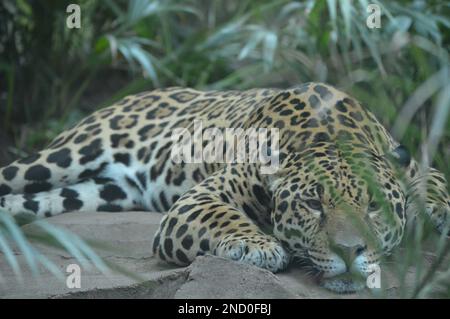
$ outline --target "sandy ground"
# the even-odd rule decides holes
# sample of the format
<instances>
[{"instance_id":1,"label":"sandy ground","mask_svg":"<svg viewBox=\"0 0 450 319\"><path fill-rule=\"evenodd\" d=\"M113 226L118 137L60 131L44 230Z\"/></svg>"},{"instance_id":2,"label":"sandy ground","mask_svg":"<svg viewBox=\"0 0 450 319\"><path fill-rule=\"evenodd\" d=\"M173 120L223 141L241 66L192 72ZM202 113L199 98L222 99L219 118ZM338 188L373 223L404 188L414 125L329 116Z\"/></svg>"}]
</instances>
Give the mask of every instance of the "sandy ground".
<instances>
[{"instance_id":1,"label":"sandy ground","mask_svg":"<svg viewBox=\"0 0 450 319\"><path fill-rule=\"evenodd\" d=\"M0 254L0 267L2 278L0 285L0 298L363 298L384 296L391 298L399 297L399 283L394 276L393 265L388 262L382 268L382 288L375 291L365 290L353 295L337 295L318 286L313 278L308 277L303 271L294 266L283 272L275 275L262 269L212 256L198 257L195 262L188 267L176 267L158 262L151 254L151 242L162 215L157 213L137 212L121 213L75 213L62 215L46 219L50 223L67 229L88 240L108 245L108 249L97 249L98 254L108 261L139 275L141 282L119 273L103 274L98 270L81 268L81 288L68 288L65 281L60 281L47 271L43 270L40 276L35 277L24 268L23 283L18 282L4 256ZM59 250L39 246L41 252L65 271L68 265L76 262L70 255ZM35 224L24 225L24 230L31 232L39 231ZM409 269L406 282L413 282L415 270ZM16 251L16 255L23 266L25 257Z\"/></svg>"}]
</instances>

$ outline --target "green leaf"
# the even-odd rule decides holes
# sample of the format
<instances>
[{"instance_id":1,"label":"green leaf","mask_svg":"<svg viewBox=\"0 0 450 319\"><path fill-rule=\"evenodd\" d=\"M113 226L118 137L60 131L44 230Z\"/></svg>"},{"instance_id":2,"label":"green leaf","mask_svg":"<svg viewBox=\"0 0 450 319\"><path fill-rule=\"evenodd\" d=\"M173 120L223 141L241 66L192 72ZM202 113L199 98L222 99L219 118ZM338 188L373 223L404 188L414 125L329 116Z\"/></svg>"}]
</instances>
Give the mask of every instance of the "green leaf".
<instances>
[{"instance_id":1,"label":"green leaf","mask_svg":"<svg viewBox=\"0 0 450 319\"><path fill-rule=\"evenodd\" d=\"M12 217L8 214L4 212L0 211L0 227L2 227L4 232L11 236L14 241L18 246L18 247L22 252L29 267L33 275L37 275L38 271L37 262L35 258L32 247L31 247L18 226L15 223Z\"/></svg>"},{"instance_id":2,"label":"green leaf","mask_svg":"<svg viewBox=\"0 0 450 319\"><path fill-rule=\"evenodd\" d=\"M345 31L346 39L350 41L351 36L352 26L352 19L353 9L352 4L350 0L341 0L340 2L339 0L340 8L341 12L344 18Z\"/></svg>"},{"instance_id":3,"label":"green leaf","mask_svg":"<svg viewBox=\"0 0 450 319\"><path fill-rule=\"evenodd\" d=\"M276 33L272 32L267 32L264 38L263 55L263 60L265 63L266 71L270 69L272 66L274 62L275 53L277 48L278 41L278 37Z\"/></svg>"},{"instance_id":4,"label":"green leaf","mask_svg":"<svg viewBox=\"0 0 450 319\"><path fill-rule=\"evenodd\" d=\"M4 235L0 227L0 250L3 254L5 256L6 260L11 267L15 275L19 281L19 282L23 282L22 272L19 264L9 244L7 239Z\"/></svg>"}]
</instances>

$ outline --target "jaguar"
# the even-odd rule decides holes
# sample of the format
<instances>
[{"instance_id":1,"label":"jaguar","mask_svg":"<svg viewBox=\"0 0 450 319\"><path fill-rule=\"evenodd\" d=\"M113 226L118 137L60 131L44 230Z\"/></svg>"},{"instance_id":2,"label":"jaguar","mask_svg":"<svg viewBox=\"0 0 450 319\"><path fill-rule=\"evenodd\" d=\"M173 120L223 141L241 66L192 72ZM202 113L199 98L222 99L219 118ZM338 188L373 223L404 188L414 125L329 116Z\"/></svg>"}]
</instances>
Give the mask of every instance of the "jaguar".
<instances>
[{"instance_id":1,"label":"jaguar","mask_svg":"<svg viewBox=\"0 0 450 319\"><path fill-rule=\"evenodd\" d=\"M373 115L354 98L332 86L322 83L307 83L286 89L252 89L244 91L204 91L175 87L155 90L126 97L112 106L97 111L58 136L43 150L25 158L19 159L0 169L0 209L16 217L26 214L40 218L71 212L113 212L137 210L165 212L150 248L157 259L179 265L188 265L199 255L210 254L250 264L276 272L281 271L297 259L315 271L323 286L339 293L355 292L362 286L350 278L367 278L384 255L390 254L403 238L407 219L414 219L419 212L425 213L439 232L448 232L450 205L447 183L442 173L430 167L422 167ZM215 162L173 162L171 151L177 142L173 137L174 131L181 128L194 134L192 122L202 121L203 129L250 128L277 129L280 140L266 139L265 149L280 157L278 168L271 173L263 172L261 163L245 161ZM425 205L416 204L419 197ZM224 143L223 150L233 145Z\"/></svg>"}]
</instances>

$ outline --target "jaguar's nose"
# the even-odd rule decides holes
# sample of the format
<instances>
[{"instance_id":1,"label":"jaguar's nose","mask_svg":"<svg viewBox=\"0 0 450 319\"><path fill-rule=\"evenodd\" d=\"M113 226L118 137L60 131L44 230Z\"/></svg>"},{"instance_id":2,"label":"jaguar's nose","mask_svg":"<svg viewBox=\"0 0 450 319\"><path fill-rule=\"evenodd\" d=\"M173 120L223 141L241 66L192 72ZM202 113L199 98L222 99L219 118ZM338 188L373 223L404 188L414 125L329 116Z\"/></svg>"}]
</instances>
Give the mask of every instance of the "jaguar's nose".
<instances>
[{"instance_id":1,"label":"jaguar's nose","mask_svg":"<svg viewBox=\"0 0 450 319\"><path fill-rule=\"evenodd\" d=\"M347 267L350 268L354 260L366 250L366 245L362 244L348 245L337 243L332 246L332 249L337 255L343 259Z\"/></svg>"}]
</instances>

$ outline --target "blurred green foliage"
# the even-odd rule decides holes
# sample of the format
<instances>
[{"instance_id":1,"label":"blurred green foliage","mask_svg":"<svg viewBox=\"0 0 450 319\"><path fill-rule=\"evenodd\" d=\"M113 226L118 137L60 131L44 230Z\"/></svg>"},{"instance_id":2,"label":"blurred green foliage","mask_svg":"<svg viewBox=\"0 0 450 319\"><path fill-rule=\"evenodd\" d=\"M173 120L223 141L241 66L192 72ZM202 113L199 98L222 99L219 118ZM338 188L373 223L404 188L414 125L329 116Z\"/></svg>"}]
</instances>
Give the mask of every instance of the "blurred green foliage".
<instances>
[{"instance_id":1,"label":"blurred green foliage","mask_svg":"<svg viewBox=\"0 0 450 319\"><path fill-rule=\"evenodd\" d=\"M24 155L46 144L61 131L95 109L108 105L126 95L157 87L188 86L203 89L245 89L255 87L287 87L309 81L322 81L334 85L355 96L367 106L419 160L432 164L450 178L448 160L450 156L450 71L449 56L450 34L450 2L437 0L316 0L295 1L277 0L130 0L78 0L81 10L81 29L66 28L66 6L75 1L65 0L34 1L30 0L3 0L0 4L0 136L8 136L12 142L6 148L1 144L0 152L8 152L12 156ZM369 29L366 25L368 3L378 4L381 9L381 29ZM410 255L404 265L405 269L416 262L419 250ZM448 274L434 280L448 288ZM427 291L424 284L419 291Z\"/></svg>"},{"instance_id":2,"label":"blurred green foliage","mask_svg":"<svg viewBox=\"0 0 450 319\"><path fill-rule=\"evenodd\" d=\"M309 81L326 81L353 94L368 106L389 127L395 126L394 133L416 154L422 142L441 143L430 150L440 149L434 160L437 166L445 171L450 152L448 143L449 73L450 3L443 1L370 1L381 6L381 29L369 29L366 25L368 0L343 1L331 0L308 1L262 0L198 1L152 0L84 0L76 2L81 6L81 29L66 28L66 7L71 1L52 0L48 1L4 0L0 5L0 72L2 80L0 88L0 127L12 137L17 150L29 152L45 144L65 127L72 124L96 108L107 105L128 94L159 87L175 85L219 89L243 89L253 87L286 87ZM406 121L396 120L399 113Z\"/></svg>"}]
</instances>

